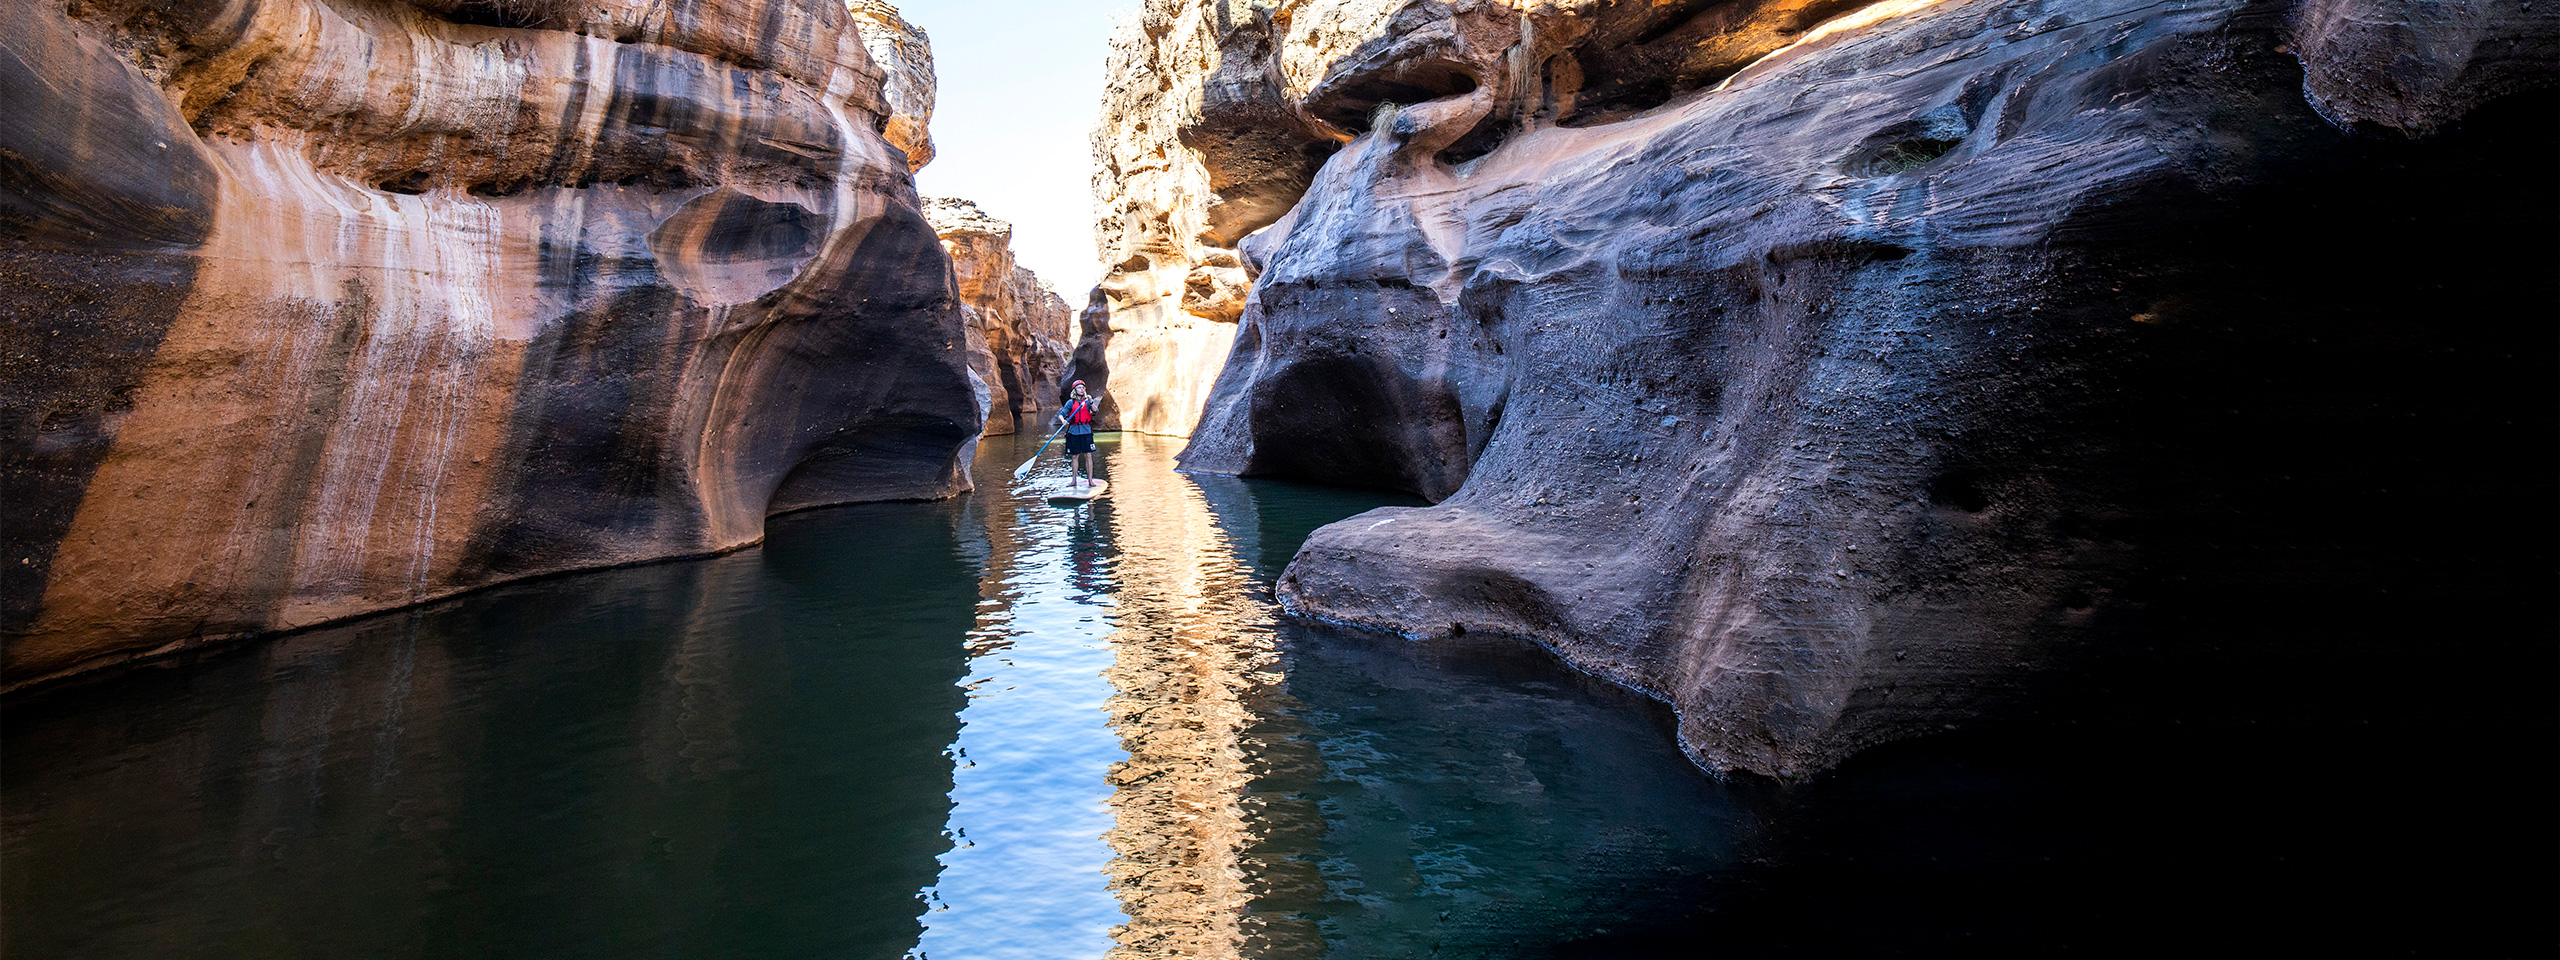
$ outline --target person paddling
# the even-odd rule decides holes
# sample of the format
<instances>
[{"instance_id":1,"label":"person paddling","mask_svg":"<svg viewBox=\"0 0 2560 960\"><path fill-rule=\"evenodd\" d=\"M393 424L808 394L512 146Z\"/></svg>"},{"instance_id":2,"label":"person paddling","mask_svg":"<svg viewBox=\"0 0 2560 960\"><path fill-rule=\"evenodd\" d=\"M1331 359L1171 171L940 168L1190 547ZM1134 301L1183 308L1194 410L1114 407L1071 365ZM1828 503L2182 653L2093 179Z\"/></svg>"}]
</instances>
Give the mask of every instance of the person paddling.
<instances>
[{"instance_id":1,"label":"person paddling","mask_svg":"<svg viewBox=\"0 0 2560 960\"><path fill-rule=\"evenodd\" d=\"M1076 380L1072 384L1070 397L1056 415L1057 422L1063 424L1067 443L1066 451L1076 472L1075 485L1079 488L1088 486L1093 474L1095 403L1087 393L1084 381Z\"/></svg>"}]
</instances>

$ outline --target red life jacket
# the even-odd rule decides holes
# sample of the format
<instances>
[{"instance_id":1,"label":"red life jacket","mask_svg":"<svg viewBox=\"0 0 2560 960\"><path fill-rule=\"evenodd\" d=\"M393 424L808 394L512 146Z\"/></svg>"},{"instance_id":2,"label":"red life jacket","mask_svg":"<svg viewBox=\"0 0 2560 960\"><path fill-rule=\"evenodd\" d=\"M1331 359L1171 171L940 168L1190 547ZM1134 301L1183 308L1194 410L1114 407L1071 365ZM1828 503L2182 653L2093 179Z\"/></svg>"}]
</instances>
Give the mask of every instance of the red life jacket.
<instances>
[{"instance_id":1,"label":"red life jacket","mask_svg":"<svg viewBox=\"0 0 2560 960\"><path fill-rule=\"evenodd\" d=\"M1077 425L1090 425L1093 421L1091 400L1070 400L1069 423Z\"/></svg>"}]
</instances>

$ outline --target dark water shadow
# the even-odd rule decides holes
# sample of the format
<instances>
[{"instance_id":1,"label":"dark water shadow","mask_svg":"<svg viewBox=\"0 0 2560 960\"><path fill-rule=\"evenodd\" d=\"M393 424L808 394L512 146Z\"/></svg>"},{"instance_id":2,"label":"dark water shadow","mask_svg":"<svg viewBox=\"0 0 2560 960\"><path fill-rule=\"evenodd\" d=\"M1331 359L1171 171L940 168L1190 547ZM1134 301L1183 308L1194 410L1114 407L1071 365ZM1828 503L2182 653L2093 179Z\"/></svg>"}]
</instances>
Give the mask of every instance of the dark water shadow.
<instances>
[{"instance_id":1,"label":"dark water shadow","mask_svg":"<svg viewBox=\"0 0 2560 960\"><path fill-rule=\"evenodd\" d=\"M1260 812L1261 830L1246 862L1258 880L1248 912L1259 920L1244 955L1264 957L1525 957L1588 939L1683 930L1702 886L1741 863L1757 830L1760 794L1747 786L1718 782L1692 766L1677 748L1669 714L1658 702L1569 669L1544 649L1499 638L1441 638L1425 641L1303 622L1282 622L1277 629L1278 683L1253 705L1261 720L1244 739L1257 764L1243 803ZM1389 499L1372 491L1193 474L1222 529L1251 565L1254 591L1268 603L1272 583L1309 532Z\"/></svg>"},{"instance_id":2,"label":"dark water shadow","mask_svg":"<svg viewBox=\"0 0 2560 960\"><path fill-rule=\"evenodd\" d=\"M917 940L918 891L934 878L946 799L975 573L955 556L948 520L915 505L877 505L781 517L769 545L729 556L550 579L289 637L181 668L147 672L9 712L0 798L0 895L9 910L0 938L10 956L406 957L899 956Z\"/></svg>"}]
</instances>

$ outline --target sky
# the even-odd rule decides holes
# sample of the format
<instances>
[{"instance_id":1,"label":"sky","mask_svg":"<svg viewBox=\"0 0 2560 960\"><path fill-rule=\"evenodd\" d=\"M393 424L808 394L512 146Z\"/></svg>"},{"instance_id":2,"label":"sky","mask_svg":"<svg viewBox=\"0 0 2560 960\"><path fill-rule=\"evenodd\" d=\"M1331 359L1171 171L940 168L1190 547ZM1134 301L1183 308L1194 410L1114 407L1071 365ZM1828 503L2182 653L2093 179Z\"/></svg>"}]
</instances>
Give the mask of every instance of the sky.
<instances>
[{"instance_id":1,"label":"sky","mask_svg":"<svg viewBox=\"0 0 2560 960\"><path fill-rule=\"evenodd\" d=\"M930 127L937 157L915 176L921 193L928 197L955 197L975 201L989 216L1013 222L1016 257L1077 307L1100 274L1092 234L1089 133L1100 111L1103 63L1110 35L1120 18L1134 11L1137 0L893 0L905 18L928 33L939 85Z\"/></svg>"}]
</instances>

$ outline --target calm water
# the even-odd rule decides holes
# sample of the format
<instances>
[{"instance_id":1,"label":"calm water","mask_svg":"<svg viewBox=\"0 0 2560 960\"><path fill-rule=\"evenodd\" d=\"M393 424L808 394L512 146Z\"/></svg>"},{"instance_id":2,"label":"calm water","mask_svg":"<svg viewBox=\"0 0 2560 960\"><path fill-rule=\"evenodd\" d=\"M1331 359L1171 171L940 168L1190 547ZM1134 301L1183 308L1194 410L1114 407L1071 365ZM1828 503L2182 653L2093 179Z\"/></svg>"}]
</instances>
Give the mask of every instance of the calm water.
<instances>
[{"instance_id":1,"label":"calm water","mask_svg":"<svg viewBox=\"0 0 2560 960\"><path fill-rule=\"evenodd\" d=\"M1312 528L1389 501L1377 494L1173 473L1176 442L1133 436L1104 448L1113 496L1074 508L1011 489L1006 476L1038 438L995 438L981 451L979 494L951 502L834 508L776 519L766 546L718 558L551 579L279 640L13 705L0 736L0 945L14 957L1292 957L1505 957L1634 935L1672 921L1756 828L1741 802L1683 761L1653 705L1501 645L1436 646L1277 622L1268 584Z\"/></svg>"}]
</instances>

